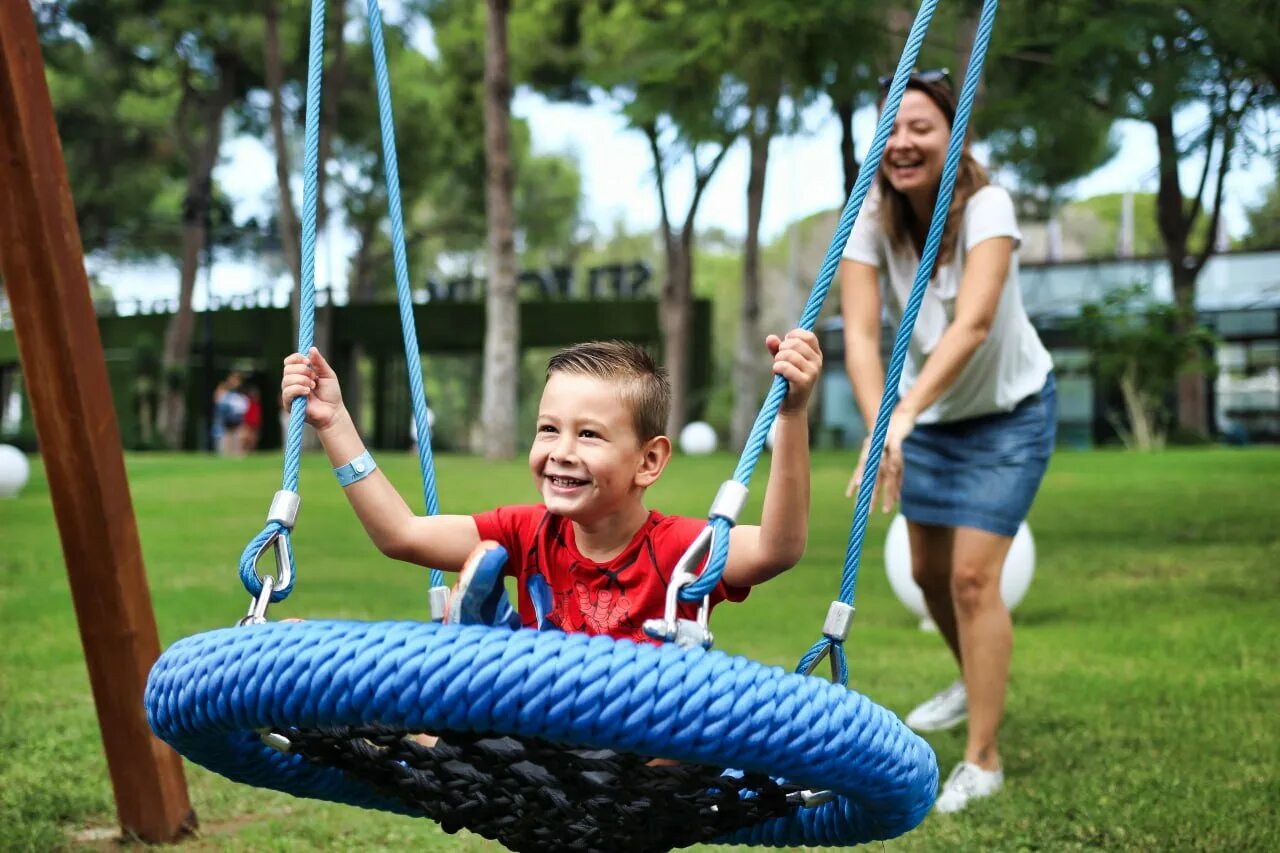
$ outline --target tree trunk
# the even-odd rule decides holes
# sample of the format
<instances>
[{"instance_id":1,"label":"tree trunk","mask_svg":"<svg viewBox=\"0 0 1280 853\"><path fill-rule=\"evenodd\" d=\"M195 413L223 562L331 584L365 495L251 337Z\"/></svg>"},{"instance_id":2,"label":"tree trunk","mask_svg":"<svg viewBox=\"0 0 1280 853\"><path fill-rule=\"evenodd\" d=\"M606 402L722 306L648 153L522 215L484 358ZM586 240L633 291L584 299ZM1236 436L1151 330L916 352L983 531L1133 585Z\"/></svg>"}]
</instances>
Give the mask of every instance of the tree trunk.
<instances>
[{"instance_id":1,"label":"tree trunk","mask_svg":"<svg viewBox=\"0 0 1280 853\"><path fill-rule=\"evenodd\" d=\"M667 427L667 435L678 436L685 423L688 401L692 324L692 229L684 229L678 239L667 239L667 272L660 303L659 318L663 338L664 360L671 386L671 406Z\"/></svg>"},{"instance_id":2,"label":"tree trunk","mask_svg":"<svg viewBox=\"0 0 1280 853\"><path fill-rule=\"evenodd\" d=\"M1159 180L1157 198L1157 223L1170 267L1174 301L1181 310L1178 331L1188 337L1196 322L1195 307L1196 280L1203 261L1198 262L1190 253L1188 243L1191 230L1194 224L1194 210L1199 210L1199 197L1191 214L1187 212L1178 174L1179 154L1171 113L1153 115L1150 120L1156 132L1159 157ZM1190 354L1191 366L1179 376L1177 384L1177 423L1185 434L1208 436L1206 377L1198 365L1199 353ZM1205 155L1208 160L1212 155L1211 147Z\"/></svg>"},{"instance_id":3,"label":"tree trunk","mask_svg":"<svg viewBox=\"0 0 1280 853\"><path fill-rule=\"evenodd\" d=\"M733 367L732 387L734 394L730 440L735 451L740 451L745 444L758 412L760 400L760 382L765 362L761 340L760 317L760 296L761 290L759 252L760 247L759 232L765 189L769 149L774 127L772 107L758 107L755 125L749 136L750 164L747 192L747 227L743 253L743 280L738 338Z\"/></svg>"},{"instance_id":4,"label":"tree trunk","mask_svg":"<svg viewBox=\"0 0 1280 853\"><path fill-rule=\"evenodd\" d=\"M1129 434L1127 444L1133 449L1145 452L1161 449L1163 443L1153 402L1141 390L1138 383L1137 364L1131 360L1119 378L1119 386L1125 407L1129 425ZM1123 432L1120 436L1125 439Z\"/></svg>"},{"instance_id":5,"label":"tree trunk","mask_svg":"<svg viewBox=\"0 0 1280 853\"><path fill-rule=\"evenodd\" d=\"M511 90L507 41L508 0L486 0L485 106L486 198L488 242L488 284L486 292L486 318L482 399L483 453L489 459L511 458L515 453L516 433L519 329L514 238L513 167L510 133L510 108Z\"/></svg>"},{"instance_id":6,"label":"tree trunk","mask_svg":"<svg viewBox=\"0 0 1280 853\"><path fill-rule=\"evenodd\" d=\"M290 160L284 125L284 108L282 102L284 74L280 53L277 0L264 0L265 25L264 50L265 76L271 98L270 121L275 151L278 200L278 221L283 252L292 275L295 291L301 287L301 266L297 215L292 193ZM295 326L297 320L295 307Z\"/></svg>"},{"instance_id":7,"label":"tree trunk","mask_svg":"<svg viewBox=\"0 0 1280 853\"><path fill-rule=\"evenodd\" d=\"M659 198L660 224L666 259L666 273L659 305L659 323L663 338L664 363L670 379L672 396L667 428L667 435L677 436L685 424L688 408L692 323L692 288L694 231L696 215L704 191L736 139L737 132L729 133L721 140L719 152L708 166L700 169L694 154L694 191L683 225L678 233L673 229L665 186L666 170L656 123L649 123L642 128L648 142L655 169L655 183Z\"/></svg>"},{"instance_id":8,"label":"tree trunk","mask_svg":"<svg viewBox=\"0 0 1280 853\"><path fill-rule=\"evenodd\" d=\"M331 156L331 139L338 120L338 108L346 79L346 55L344 34L346 29L347 13L345 0L332 4L332 14L328 16L329 42L333 49L331 65L325 76L325 88L328 96L322 101L322 118L319 136L317 184L317 223L322 229L327 222L328 211L324 196L327 173L327 164Z\"/></svg>"},{"instance_id":9,"label":"tree trunk","mask_svg":"<svg viewBox=\"0 0 1280 853\"><path fill-rule=\"evenodd\" d=\"M848 200L851 195L859 174L860 166L856 158L853 122L855 110L855 97L851 95L838 101L835 106L841 128L841 160L843 169L844 185L844 202Z\"/></svg>"},{"instance_id":10,"label":"tree trunk","mask_svg":"<svg viewBox=\"0 0 1280 853\"><path fill-rule=\"evenodd\" d=\"M160 417L160 431L167 446L173 449L181 448L186 428L186 403L187 361L190 353L194 327L193 296L199 265L199 254L209 236L206 232L206 212L211 203L212 183L211 175L220 149L222 118L231 96L229 83L225 79L222 87L214 94L203 112L205 135L201 143L186 152L189 165L184 208L179 300L177 311L169 321L164 340ZM211 406L211 401L201 400L202 406Z\"/></svg>"},{"instance_id":11,"label":"tree trunk","mask_svg":"<svg viewBox=\"0 0 1280 853\"><path fill-rule=\"evenodd\" d=\"M1207 377L1201 367L1202 353L1188 353L1188 364L1177 378L1177 422L1183 433L1193 436L1208 437L1209 431ZM1196 282L1198 270L1183 263L1170 261L1175 302L1182 310L1178 317L1178 332L1188 340L1193 340L1193 332L1198 321L1194 308Z\"/></svg>"},{"instance_id":12,"label":"tree trunk","mask_svg":"<svg viewBox=\"0 0 1280 853\"><path fill-rule=\"evenodd\" d=\"M346 55L344 35L347 21L347 10L345 0L331 4L332 13L328 22L332 29L328 43L334 47L331 65L326 75L318 149L316 215L317 229L322 234L326 233L328 210L325 199L327 164L331 156L331 139L337 125L340 94L346 83ZM334 310L332 286L337 277L335 270L328 270L329 298L323 306L317 308L313 343L323 352L329 352L332 336ZM310 448L318 444L318 439L309 430L304 436L304 440Z\"/></svg>"},{"instance_id":13,"label":"tree trunk","mask_svg":"<svg viewBox=\"0 0 1280 853\"><path fill-rule=\"evenodd\" d=\"M347 287L351 304L363 304L373 301L374 282L369 270L371 264L372 242L377 230L377 220L367 219L362 221L357 231L358 239L356 252L351 262ZM363 426L364 379L358 368L365 355L365 348L357 341L351 345L349 362L351 366L343 380L345 404L358 428Z\"/></svg>"}]
</instances>

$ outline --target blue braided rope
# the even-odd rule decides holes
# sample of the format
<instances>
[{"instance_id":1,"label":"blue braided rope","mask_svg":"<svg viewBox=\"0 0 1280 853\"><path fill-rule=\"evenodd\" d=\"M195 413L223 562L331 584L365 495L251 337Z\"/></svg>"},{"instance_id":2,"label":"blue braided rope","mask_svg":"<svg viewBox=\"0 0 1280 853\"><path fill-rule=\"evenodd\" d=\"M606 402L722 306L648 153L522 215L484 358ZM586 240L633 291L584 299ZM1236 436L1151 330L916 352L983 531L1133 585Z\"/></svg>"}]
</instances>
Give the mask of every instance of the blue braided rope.
<instances>
[{"instance_id":1,"label":"blue braided rope","mask_svg":"<svg viewBox=\"0 0 1280 853\"><path fill-rule=\"evenodd\" d=\"M869 485L876 482L891 413L897 402L899 384L908 346L927 286L932 276L938 251L947 220L970 117L995 22L998 0L985 0L956 112L938 195L928 235L908 302L899 325L886 375L884 392L874 429L862 480ZM858 569L870 514L874 488L859 488L856 506L848 543L839 600L853 606ZM806 659L830 644L834 655L842 645L824 636L811 650Z\"/></svg>"},{"instance_id":2,"label":"blue braided rope","mask_svg":"<svg viewBox=\"0 0 1280 853\"><path fill-rule=\"evenodd\" d=\"M419 439L417 443L422 476L425 508L428 515L438 515L439 507L427 410L406 253L392 102L383 35L383 26L378 0L368 0L368 26L377 86L385 176L398 301L415 423ZM434 567L430 572L430 586L445 585L444 573Z\"/></svg>"},{"instance_id":3,"label":"blue braided rope","mask_svg":"<svg viewBox=\"0 0 1280 853\"><path fill-rule=\"evenodd\" d=\"M426 512L431 516L439 512L430 434L408 272L391 99L381 16L377 0L368 0L369 33L377 84L385 172L398 299L418 442ZM298 352L307 353L314 342L315 303L314 264L318 203L319 112L323 63L324 25L324 0L315 0L312 5L304 152L304 196L302 216L302 273ZM247 544L240 561L240 576L247 590L255 597L261 592L261 582L255 564L265 545L275 539L293 561L290 529L277 522L271 522ZM285 453L283 490L297 492L306 400L298 397L292 403ZM293 580L272 592L272 602L284 600L292 590ZM430 569L430 585L445 585L444 575L439 569Z\"/></svg>"},{"instance_id":4,"label":"blue braided rope","mask_svg":"<svg viewBox=\"0 0 1280 853\"><path fill-rule=\"evenodd\" d=\"M305 120L303 219L301 254L301 298L299 314L298 352L308 353L314 341L314 263L316 236L320 104L323 61L325 6L324 0L316 0L312 4ZM277 547L285 549L294 565L289 528L277 522L269 523L248 545L242 554L239 567L241 579L251 596L257 597L263 588L255 564L262 545L273 538L278 540ZM297 493L298 487L306 398L300 397L292 401L286 442L282 489ZM277 602L284 600L292 590L296 577L296 571L288 583L273 590L270 601Z\"/></svg>"},{"instance_id":5,"label":"blue braided rope","mask_svg":"<svg viewBox=\"0 0 1280 853\"><path fill-rule=\"evenodd\" d=\"M561 632L496 631L487 627L394 622L318 621L215 630L184 639L167 649L151 671L144 699L151 729L186 757L234 780L304 796L405 813L406 807L342 773L265 747L255 731L263 727L306 728L376 724L410 732L492 732L763 773L840 795L836 801L744 829L724 842L779 845L844 845L894 837L913 829L930 810L937 788L937 762L931 747L892 714L853 690L717 651L642 644Z\"/></svg>"},{"instance_id":6,"label":"blue braided rope","mask_svg":"<svg viewBox=\"0 0 1280 853\"><path fill-rule=\"evenodd\" d=\"M869 150L829 246L824 261L803 311L798 327L812 331L828 293L853 226L876 175L902 99L905 93L909 76L916 62L937 5L937 0L924 0L917 13L905 44ZM785 398L788 386L785 379L775 375L765 400L746 442L732 479L748 486L764 447L767 436ZM728 520L717 518L711 521L716 534L707 564L697 580L682 590L679 597L686 601L696 601L711 593L722 575L728 554Z\"/></svg>"}]
</instances>

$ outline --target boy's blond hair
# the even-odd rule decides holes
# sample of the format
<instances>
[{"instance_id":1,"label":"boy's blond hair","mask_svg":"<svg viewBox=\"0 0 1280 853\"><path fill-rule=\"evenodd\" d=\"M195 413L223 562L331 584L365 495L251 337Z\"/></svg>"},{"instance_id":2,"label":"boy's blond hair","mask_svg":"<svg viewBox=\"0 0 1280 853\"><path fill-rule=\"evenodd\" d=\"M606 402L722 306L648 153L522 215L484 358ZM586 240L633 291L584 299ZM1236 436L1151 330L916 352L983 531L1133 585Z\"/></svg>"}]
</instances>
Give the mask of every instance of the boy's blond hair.
<instances>
[{"instance_id":1,"label":"boy's blond hair","mask_svg":"<svg viewBox=\"0 0 1280 853\"><path fill-rule=\"evenodd\" d=\"M547 368L547 378L556 373L587 375L617 384L622 401L631 411L634 429L641 443L664 434L671 404L671 389L667 374L643 348L628 342L612 340L580 343L562 350L550 359Z\"/></svg>"}]
</instances>

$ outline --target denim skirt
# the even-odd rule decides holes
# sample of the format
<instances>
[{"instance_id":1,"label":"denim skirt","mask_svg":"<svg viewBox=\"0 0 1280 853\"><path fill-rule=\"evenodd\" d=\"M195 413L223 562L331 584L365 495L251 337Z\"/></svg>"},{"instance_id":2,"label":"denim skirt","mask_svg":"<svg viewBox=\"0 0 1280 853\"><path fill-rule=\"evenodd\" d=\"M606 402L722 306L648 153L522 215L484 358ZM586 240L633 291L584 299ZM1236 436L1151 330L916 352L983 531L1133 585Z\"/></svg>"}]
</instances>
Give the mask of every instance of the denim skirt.
<instances>
[{"instance_id":1,"label":"denim skirt","mask_svg":"<svg viewBox=\"0 0 1280 853\"><path fill-rule=\"evenodd\" d=\"M1057 415L1054 373L1050 372L1041 391L1021 401L1012 411L943 423L918 425L903 443L904 467L901 501L901 512L910 522L947 527L972 527L1012 538L1028 513L1048 465L1054 445Z\"/></svg>"}]
</instances>

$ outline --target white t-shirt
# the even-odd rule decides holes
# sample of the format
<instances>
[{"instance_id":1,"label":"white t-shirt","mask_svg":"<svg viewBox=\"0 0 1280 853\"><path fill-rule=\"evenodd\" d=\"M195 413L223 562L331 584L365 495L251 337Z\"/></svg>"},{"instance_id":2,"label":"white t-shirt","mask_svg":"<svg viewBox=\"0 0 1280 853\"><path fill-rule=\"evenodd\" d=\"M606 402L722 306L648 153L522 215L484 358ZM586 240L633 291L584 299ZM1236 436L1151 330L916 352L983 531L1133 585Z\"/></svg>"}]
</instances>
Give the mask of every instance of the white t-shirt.
<instances>
[{"instance_id":1,"label":"white t-shirt","mask_svg":"<svg viewBox=\"0 0 1280 853\"><path fill-rule=\"evenodd\" d=\"M926 290L907 353L899 389L900 396L912 386L922 366L954 318L956 297L967 255L978 244L995 237L1012 237L1015 248L989 333L949 388L916 419L918 423L946 422L1011 410L1022 400L1042 389L1053 362L1031 323L1021 300L1017 249L1021 240L1012 200L1004 189L989 184L976 192L967 202L953 261L946 266L938 265ZM845 248L843 258L878 267L881 298L894 329L898 328L920 261L909 241L895 249L881 226L878 214L878 194L872 193L860 213Z\"/></svg>"}]
</instances>

